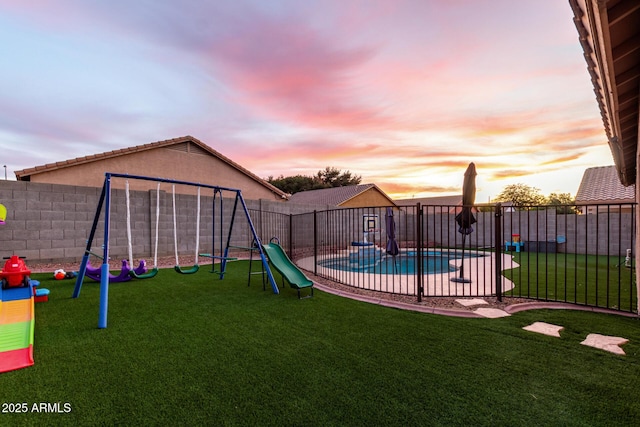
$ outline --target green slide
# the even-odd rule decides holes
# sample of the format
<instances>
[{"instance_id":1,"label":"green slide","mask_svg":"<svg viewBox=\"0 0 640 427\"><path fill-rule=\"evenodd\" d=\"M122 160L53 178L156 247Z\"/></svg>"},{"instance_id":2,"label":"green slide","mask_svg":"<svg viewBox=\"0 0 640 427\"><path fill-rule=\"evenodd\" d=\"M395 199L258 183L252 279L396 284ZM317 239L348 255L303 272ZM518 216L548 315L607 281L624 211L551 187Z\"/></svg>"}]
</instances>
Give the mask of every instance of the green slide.
<instances>
[{"instance_id":1,"label":"green slide","mask_svg":"<svg viewBox=\"0 0 640 427\"><path fill-rule=\"evenodd\" d=\"M300 297L300 290L306 288L310 288L311 292L310 296L313 296L313 282L305 276L305 275L289 258L283 249L278 243L272 242L268 244L263 244L262 246L264 251L273 267L287 280L292 288L297 289L299 299Z\"/></svg>"}]
</instances>

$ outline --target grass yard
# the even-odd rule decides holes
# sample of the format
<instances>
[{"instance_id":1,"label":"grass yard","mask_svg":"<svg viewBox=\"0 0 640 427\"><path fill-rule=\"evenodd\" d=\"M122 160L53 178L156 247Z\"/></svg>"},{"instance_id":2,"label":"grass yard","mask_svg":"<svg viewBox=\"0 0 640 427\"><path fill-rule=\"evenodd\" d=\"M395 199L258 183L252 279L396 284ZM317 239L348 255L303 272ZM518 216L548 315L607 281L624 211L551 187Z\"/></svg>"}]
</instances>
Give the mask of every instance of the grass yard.
<instances>
[{"instance_id":1,"label":"grass yard","mask_svg":"<svg viewBox=\"0 0 640 427\"><path fill-rule=\"evenodd\" d=\"M68 404L69 413L0 413L0 425L290 425L321 426L378 425L497 425L576 426L635 425L640 417L640 324L638 319L592 313L552 310L523 312L501 319L462 319L397 310L346 299L317 291L314 298L298 300L295 290L286 287L279 296L263 290L257 275L249 288L246 283L247 262L230 263L227 276L222 282L204 268L195 275L182 275L163 269L156 278L110 285L108 329L97 330L99 285L87 279L79 299L71 299L74 281L54 281L47 275L34 275L51 293L49 302L36 305L35 366L0 375L3 409L9 403L53 403ZM579 344L591 332L628 338L624 357ZM522 330L536 320L566 326L559 339Z\"/></svg>"},{"instance_id":2,"label":"grass yard","mask_svg":"<svg viewBox=\"0 0 640 427\"><path fill-rule=\"evenodd\" d=\"M522 296L540 299L554 300L617 309L628 312L636 310L636 295L634 269L624 267L624 258L603 256L554 253L512 252L514 262L521 266L505 271L504 275L515 283L516 287L504 295ZM507 263L503 268L510 268Z\"/></svg>"}]
</instances>

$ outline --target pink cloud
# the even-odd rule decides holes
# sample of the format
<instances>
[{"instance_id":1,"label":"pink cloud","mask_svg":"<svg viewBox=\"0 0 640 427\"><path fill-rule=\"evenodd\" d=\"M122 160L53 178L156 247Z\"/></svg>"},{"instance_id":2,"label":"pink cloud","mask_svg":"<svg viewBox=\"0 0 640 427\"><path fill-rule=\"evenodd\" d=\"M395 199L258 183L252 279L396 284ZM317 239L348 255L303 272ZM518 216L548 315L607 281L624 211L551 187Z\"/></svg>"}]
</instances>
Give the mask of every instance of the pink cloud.
<instances>
[{"instance_id":1,"label":"pink cloud","mask_svg":"<svg viewBox=\"0 0 640 427\"><path fill-rule=\"evenodd\" d=\"M244 157L246 162L255 163L258 168L260 164L281 164L283 157L287 159L287 168L294 164L303 165L307 168L316 171L327 166L335 166L339 163L346 163L358 158L370 158L377 148L376 144L369 143L363 144L346 144L342 141L337 141L313 139L302 139L294 142L283 143L278 141L271 141L252 145L249 156L245 147L244 153L238 152L238 156Z\"/></svg>"},{"instance_id":2,"label":"pink cloud","mask_svg":"<svg viewBox=\"0 0 640 427\"><path fill-rule=\"evenodd\" d=\"M37 94L53 106L4 105L0 128L28 139L70 143L60 150L70 152L74 142L92 141L96 152L110 150L109 141L119 141L124 146L191 134L259 175L311 174L329 165L376 179L377 184L394 192L447 192L453 188L436 182L414 185L413 176L446 175L452 170L463 170L472 159L489 178L512 178L562 168L564 164L577 164L591 148L605 144L601 121L590 111L572 111L595 103L578 45L575 57L566 54L577 40L568 5L495 0L491 9L467 0L402 2L394 0L322 1L322 11L317 3L244 1L234 2L205 2L190 0L179 2L80 2L71 0L22 2L0 0L0 11L33 35L76 42L89 50L108 43L156 69L170 69L193 95L193 111L174 100L169 92L165 104L148 106L150 97L135 86L124 98L137 98L131 115L121 103L88 108L80 102L68 106L47 93ZM585 74L586 95L577 100L571 97L577 69ZM128 79L130 62L121 63L128 70L113 81L118 85ZM160 89L176 83L158 78Z\"/></svg>"},{"instance_id":3,"label":"pink cloud","mask_svg":"<svg viewBox=\"0 0 640 427\"><path fill-rule=\"evenodd\" d=\"M333 39L307 23L256 15L250 25L239 28L211 42L207 52L211 57L211 65L237 94L236 101L257 111L261 115L284 122L292 122L297 126L342 129L379 129L396 121L384 111L384 105L373 105L364 101L366 89L359 86L362 69L376 54L376 47L371 45L351 46L343 40Z\"/></svg>"}]
</instances>

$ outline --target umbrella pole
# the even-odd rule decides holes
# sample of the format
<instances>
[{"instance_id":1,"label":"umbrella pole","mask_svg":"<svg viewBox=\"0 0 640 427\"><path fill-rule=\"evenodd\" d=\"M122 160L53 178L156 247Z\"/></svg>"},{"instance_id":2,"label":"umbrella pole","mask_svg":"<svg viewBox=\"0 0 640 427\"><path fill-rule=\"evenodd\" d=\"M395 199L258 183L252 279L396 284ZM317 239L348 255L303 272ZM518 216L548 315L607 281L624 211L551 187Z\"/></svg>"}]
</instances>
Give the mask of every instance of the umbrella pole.
<instances>
[{"instance_id":1,"label":"umbrella pole","mask_svg":"<svg viewBox=\"0 0 640 427\"><path fill-rule=\"evenodd\" d=\"M462 260L460 268L460 273L459 278L462 279L463 279L464 273L463 275L464 268L464 264L465 246L466 234L463 234L462 239Z\"/></svg>"},{"instance_id":2,"label":"umbrella pole","mask_svg":"<svg viewBox=\"0 0 640 427\"><path fill-rule=\"evenodd\" d=\"M459 277L455 277L452 279L450 279L454 282L461 283L471 283L471 279L466 279L463 277L464 265L465 243L466 238L466 234L463 233L462 238L462 257L460 267L460 272Z\"/></svg>"}]
</instances>

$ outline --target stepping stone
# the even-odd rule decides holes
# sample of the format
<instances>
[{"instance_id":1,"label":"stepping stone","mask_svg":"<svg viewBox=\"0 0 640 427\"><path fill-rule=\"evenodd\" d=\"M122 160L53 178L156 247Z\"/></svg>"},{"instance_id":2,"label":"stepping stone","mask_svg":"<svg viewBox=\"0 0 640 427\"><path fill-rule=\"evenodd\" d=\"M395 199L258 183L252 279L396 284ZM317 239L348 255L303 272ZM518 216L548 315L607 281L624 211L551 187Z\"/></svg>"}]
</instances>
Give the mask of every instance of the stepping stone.
<instances>
[{"instance_id":1,"label":"stepping stone","mask_svg":"<svg viewBox=\"0 0 640 427\"><path fill-rule=\"evenodd\" d=\"M484 300L479 298L474 298L472 299L456 299L455 301L460 304L466 307L477 305L489 304Z\"/></svg>"},{"instance_id":2,"label":"stepping stone","mask_svg":"<svg viewBox=\"0 0 640 427\"><path fill-rule=\"evenodd\" d=\"M589 334L585 340L581 344L593 347L621 355L625 355L626 354L623 349L619 347L619 346L628 342L629 340L624 338L611 336L607 336L598 334Z\"/></svg>"},{"instance_id":3,"label":"stepping stone","mask_svg":"<svg viewBox=\"0 0 640 427\"><path fill-rule=\"evenodd\" d=\"M564 327L543 322L535 322L528 326L523 327L523 329L529 331L544 334L550 336L556 337L560 337L560 331L564 329Z\"/></svg>"},{"instance_id":4,"label":"stepping stone","mask_svg":"<svg viewBox=\"0 0 640 427\"><path fill-rule=\"evenodd\" d=\"M489 308L479 308L474 311L474 312L484 317L489 318L498 318L510 316L510 314L504 311L499 309Z\"/></svg>"}]
</instances>

